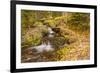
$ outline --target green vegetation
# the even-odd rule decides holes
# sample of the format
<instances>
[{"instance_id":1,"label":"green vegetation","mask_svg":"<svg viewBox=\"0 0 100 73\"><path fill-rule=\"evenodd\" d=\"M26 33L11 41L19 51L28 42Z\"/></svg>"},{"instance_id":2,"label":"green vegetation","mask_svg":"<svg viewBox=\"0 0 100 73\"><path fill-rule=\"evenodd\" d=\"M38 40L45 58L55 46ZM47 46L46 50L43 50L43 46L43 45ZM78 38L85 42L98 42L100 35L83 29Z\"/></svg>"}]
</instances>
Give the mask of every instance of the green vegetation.
<instances>
[{"instance_id":1,"label":"green vegetation","mask_svg":"<svg viewBox=\"0 0 100 73\"><path fill-rule=\"evenodd\" d=\"M54 49L53 51L49 51L47 52L45 51L41 53L37 54L37 56L39 55L40 57L46 61L61 61L70 60L79 59L84 59L89 58L89 54L88 56L89 50L89 42L90 24L90 14L88 13L69 12L65 12L47 11L42 11L26 10L22 10L21 13L21 41L21 47L22 51L27 49L28 51L28 48L41 45L43 43L44 43L48 44L48 40ZM48 34L50 34L48 30L48 26L49 27L54 31L53 36L54 37L48 37ZM83 54L82 53L82 58L79 57L79 55L81 55L81 52L86 52L88 53ZM31 60L34 62L36 60L37 63L39 60L39 58L35 59ZM28 53L27 56L23 54L22 55L22 56L27 57L31 56ZM83 48L87 49L80 52L79 50ZM79 54L76 53L75 55L74 51L75 52L78 51L79 53ZM32 58L33 57L36 55L31 54ZM82 46L86 46L84 47L80 47L80 43ZM74 48L69 48L69 47L73 47ZM26 62L24 61L22 60L22 62ZM86 43L85 45L83 44ZM37 52L32 52L35 53ZM71 51L72 53L70 53ZM70 58L69 56L70 54ZM45 56L45 60L44 58Z\"/></svg>"},{"instance_id":2,"label":"green vegetation","mask_svg":"<svg viewBox=\"0 0 100 73\"><path fill-rule=\"evenodd\" d=\"M71 25L70 28L75 28L74 29L74 30L78 30L82 31L85 30L89 30L90 26L90 14L86 13L72 13L72 14L68 20L68 23ZM74 27L72 27L72 26L73 26Z\"/></svg>"},{"instance_id":3,"label":"green vegetation","mask_svg":"<svg viewBox=\"0 0 100 73\"><path fill-rule=\"evenodd\" d=\"M66 60L66 56L69 51L70 50L66 47L65 47L63 48L62 48L54 52L54 58L53 56L52 60L57 61L62 61Z\"/></svg>"},{"instance_id":4,"label":"green vegetation","mask_svg":"<svg viewBox=\"0 0 100 73\"><path fill-rule=\"evenodd\" d=\"M66 47L62 47L64 48L61 48L58 50L46 52L43 53L43 56L46 57L47 60L50 61L62 61L66 60L66 57L68 53L70 50L70 49Z\"/></svg>"}]
</instances>

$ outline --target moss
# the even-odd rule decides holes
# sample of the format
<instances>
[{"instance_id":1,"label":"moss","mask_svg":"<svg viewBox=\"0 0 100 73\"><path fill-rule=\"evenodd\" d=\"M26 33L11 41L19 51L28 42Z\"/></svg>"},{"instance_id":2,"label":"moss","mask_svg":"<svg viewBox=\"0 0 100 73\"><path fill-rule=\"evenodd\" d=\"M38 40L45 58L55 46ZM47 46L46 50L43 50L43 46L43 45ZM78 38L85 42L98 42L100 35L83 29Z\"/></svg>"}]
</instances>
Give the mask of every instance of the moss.
<instances>
[{"instance_id":1,"label":"moss","mask_svg":"<svg viewBox=\"0 0 100 73\"><path fill-rule=\"evenodd\" d=\"M64 48L61 48L57 50L46 52L44 52L42 53L43 57L47 58L46 59L46 60L51 61L64 61L68 58L67 57L68 52L69 54L70 48L66 47L62 47Z\"/></svg>"},{"instance_id":2,"label":"moss","mask_svg":"<svg viewBox=\"0 0 100 73\"><path fill-rule=\"evenodd\" d=\"M42 26L44 24L42 22L38 22L38 21L34 23L34 26L39 27L37 26Z\"/></svg>"},{"instance_id":3,"label":"moss","mask_svg":"<svg viewBox=\"0 0 100 73\"><path fill-rule=\"evenodd\" d=\"M60 60L65 60L68 50L65 46L64 48L59 49L61 50L56 51L56 55L58 56L57 59Z\"/></svg>"},{"instance_id":4,"label":"moss","mask_svg":"<svg viewBox=\"0 0 100 73\"><path fill-rule=\"evenodd\" d=\"M44 24L46 24L51 27L56 27L56 24L54 20L46 20L45 19Z\"/></svg>"},{"instance_id":5,"label":"moss","mask_svg":"<svg viewBox=\"0 0 100 73\"><path fill-rule=\"evenodd\" d=\"M34 45L35 46L40 44L41 42L41 36L39 35L34 35L32 38L32 43L31 41L32 45Z\"/></svg>"},{"instance_id":6,"label":"moss","mask_svg":"<svg viewBox=\"0 0 100 73\"><path fill-rule=\"evenodd\" d=\"M66 41L64 37L53 37L55 38L50 38L50 41L54 48L58 49L62 47L64 46L62 45L64 45Z\"/></svg>"},{"instance_id":7,"label":"moss","mask_svg":"<svg viewBox=\"0 0 100 73\"><path fill-rule=\"evenodd\" d=\"M67 23L67 17L65 16L59 16L61 17L56 17L54 20L57 26L61 25L65 26Z\"/></svg>"},{"instance_id":8,"label":"moss","mask_svg":"<svg viewBox=\"0 0 100 73\"><path fill-rule=\"evenodd\" d=\"M38 31L34 29L34 31L31 30L30 32L26 32L28 33L24 35L22 41L24 41L20 44L22 44L22 48L26 48L30 46L36 46L40 44L41 44L42 35L41 32Z\"/></svg>"}]
</instances>

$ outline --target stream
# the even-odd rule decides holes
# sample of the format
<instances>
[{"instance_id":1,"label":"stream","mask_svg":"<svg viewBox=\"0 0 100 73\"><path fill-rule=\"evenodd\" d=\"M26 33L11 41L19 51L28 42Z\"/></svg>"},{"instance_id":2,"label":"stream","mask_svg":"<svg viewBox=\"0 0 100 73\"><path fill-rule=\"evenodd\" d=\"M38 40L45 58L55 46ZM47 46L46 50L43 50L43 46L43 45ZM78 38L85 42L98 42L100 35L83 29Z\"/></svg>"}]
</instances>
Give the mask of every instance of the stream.
<instances>
[{"instance_id":1,"label":"stream","mask_svg":"<svg viewBox=\"0 0 100 73\"><path fill-rule=\"evenodd\" d=\"M51 44L49 40L48 41L47 43L43 42L42 43L41 45L35 46L31 49L34 49L39 53L46 51L46 52L51 51L55 50L54 49ZM48 36L49 38L54 37L54 34L53 36L54 32L49 26L48 28Z\"/></svg>"},{"instance_id":2,"label":"stream","mask_svg":"<svg viewBox=\"0 0 100 73\"><path fill-rule=\"evenodd\" d=\"M33 46L28 48L28 49L26 49L26 53L25 54L29 54L26 58L23 59L23 62L29 62L30 61L31 62L32 61L32 62L35 61L35 62L39 62L39 61L42 62L42 61L46 61L46 59L43 58L43 57L41 57L41 53L43 53L45 51L45 52L52 51L55 49L53 47L51 44L49 40L47 41L47 43L46 42L42 42L43 43L37 46ZM54 31L50 27L48 27L48 35L47 36L48 38L53 38L54 37ZM34 55L34 56L33 55ZM24 56L23 57L24 57Z\"/></svg>"}]
</instances>

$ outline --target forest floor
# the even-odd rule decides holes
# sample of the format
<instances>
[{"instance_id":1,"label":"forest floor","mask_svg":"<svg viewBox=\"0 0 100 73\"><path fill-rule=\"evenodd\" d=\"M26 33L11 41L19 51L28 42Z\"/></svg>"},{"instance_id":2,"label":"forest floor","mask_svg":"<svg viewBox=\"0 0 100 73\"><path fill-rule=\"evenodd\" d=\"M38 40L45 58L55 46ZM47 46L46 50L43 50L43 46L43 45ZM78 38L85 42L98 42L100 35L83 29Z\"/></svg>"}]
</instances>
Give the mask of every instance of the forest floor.
<instances>
[{"instance_id":1,"label":"forest floor","mask_svg":"<svg viewBox=\"0 0 100 73\"><path fill-rule=\"evenodd\" d=\"M76 42L69 45L69 47L71 47L69 50L69 51L70 52L66 53L65 57L66 55L66 61L70 61L81 60L88 60L90 57L90 37L88 32L84 32L80 33L76 31L70 30L72 29L66 29L72 31L74 33L75 33L77 34L73 36L77 36L78 40L77 42L76 40ZM30 49L26 48L27 49L23 49L21 52L23 53L21 53L22 57L21 55L21 61L22 63L31 62L48 62L49 60L48 61L44 55L43 57L43 53L37 53L32 50L34 49Z\"/></svg>"},{"instance_id":2,"label":"forest floor","mask_svg":"<svg viewBox=\"0 0 100 73\"><path fill-rule=\"evenodd\" d=\"M70 49L70 51L68 55L67 56L67 60L85 60L89 59L90 55L90 45L89 40L90 42L89 37L88 35L88 37L84 34L78 34L78 36L79 42L74 43L69 46L74 47L73 49Z\"/></svg>"}]
</instances>

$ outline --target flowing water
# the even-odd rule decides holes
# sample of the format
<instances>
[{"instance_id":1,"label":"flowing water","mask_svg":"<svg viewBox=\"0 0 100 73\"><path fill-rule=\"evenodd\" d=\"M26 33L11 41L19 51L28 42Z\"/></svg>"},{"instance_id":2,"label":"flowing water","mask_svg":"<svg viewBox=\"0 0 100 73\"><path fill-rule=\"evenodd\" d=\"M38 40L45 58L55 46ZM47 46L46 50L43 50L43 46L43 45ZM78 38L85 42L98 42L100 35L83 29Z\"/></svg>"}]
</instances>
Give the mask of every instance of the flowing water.
<instances>
[{"instance_id":1,"label":"flowing water","mask_svg":"<svg viewBox=\"0 0 100 73\"><path fill-rule=\"evenodd\" d=\"M53 51L54 49L51 44L49 40L47 44L44 42L40 45L36 46L35 46L32 48L36 50L36 51L40 53L40 52L47 51ZM54 35L54 31L49 27L48 28L48 37L54 37L53 33Z\"/></svg>"}]
</instances>

